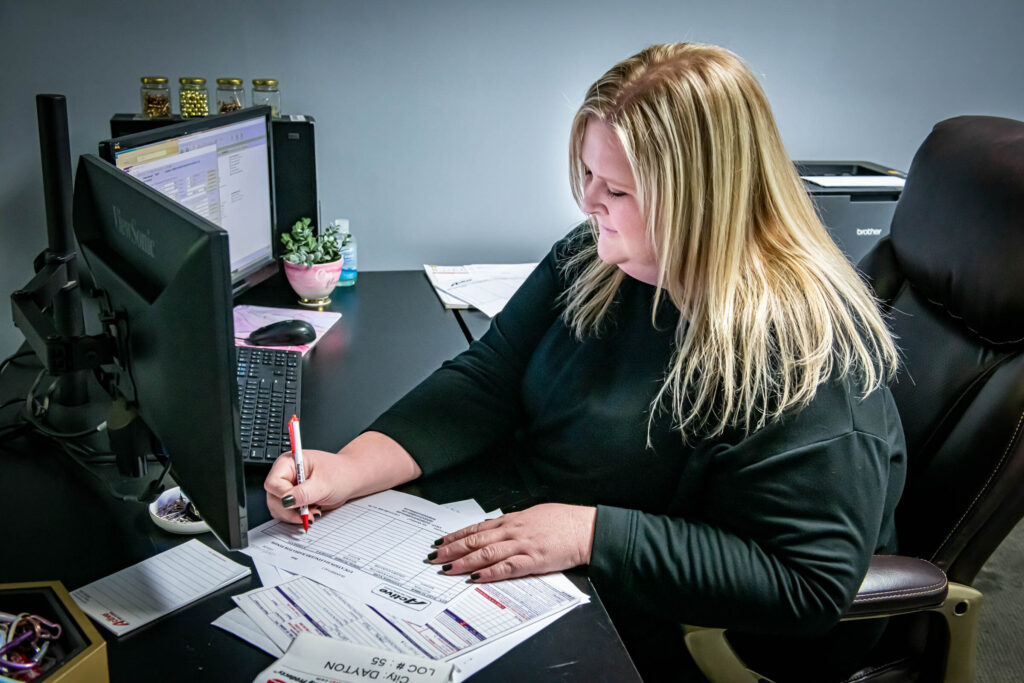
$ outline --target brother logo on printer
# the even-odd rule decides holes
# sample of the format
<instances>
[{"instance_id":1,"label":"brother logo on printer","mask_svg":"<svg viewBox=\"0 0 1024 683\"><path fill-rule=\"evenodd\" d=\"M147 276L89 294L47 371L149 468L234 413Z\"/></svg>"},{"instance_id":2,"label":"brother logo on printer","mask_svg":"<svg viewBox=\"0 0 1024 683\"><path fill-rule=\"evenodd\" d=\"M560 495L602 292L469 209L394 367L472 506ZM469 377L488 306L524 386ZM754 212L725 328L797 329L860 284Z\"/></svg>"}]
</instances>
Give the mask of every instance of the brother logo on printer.
<instances>
[{"instance_id":1,"label":"brother logo on printer","mask_svg":"<svg viewBox=\"0 0 1024 683\"><path fill-rule=\"evenodd\" d=\"M881 235L882 230L877 228L872 229L856 229L856 236L877 236Z\"/></svg>"},{"instance_id":2,"label":"brother logo on printer","mask_svg":"<svg viewBox=\"0 0 1024 683\"><path fill-rule=\"evenodd\" d=\"M123 216L119 207L115 205L112 207L115 225L118 231L124 236L136 247L144 253L151 257L155 257L154 251L155 241L150 235L139 230L134 219L127 219Z\"/></svg>"},{"instance_id":3,"label":"brother logo on printer","mask_svg":"<svg viewBox=\"0 0 1024 683\"><path fill-rule=\"evenodd\" d=\"M399 590L390 585L382 584L373 589L374 593L417 610L421 610L431 603L430 602Z\"/></svg>"}]
</instances>

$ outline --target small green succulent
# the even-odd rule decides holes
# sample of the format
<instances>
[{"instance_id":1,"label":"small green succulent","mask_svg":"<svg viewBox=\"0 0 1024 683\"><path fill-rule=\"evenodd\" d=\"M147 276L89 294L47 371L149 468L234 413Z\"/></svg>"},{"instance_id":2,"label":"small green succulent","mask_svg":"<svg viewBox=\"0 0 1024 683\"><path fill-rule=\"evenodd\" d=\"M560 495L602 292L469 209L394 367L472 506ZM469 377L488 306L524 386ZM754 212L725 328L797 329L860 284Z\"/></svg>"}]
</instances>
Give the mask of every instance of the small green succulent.
<instances>
[{"instance_id":1,"label":"small green succulent","mask_svg":"<svg viewBox=\"0 0 1024 683\"><path fill-rule=\"evenodd\" d=\"M330 224L317 235L310 218L306 217L296 222L292 227L291 233L282 234L281 240L285 248L283 258L293 264L309 266L337 261L341 256L340 250L348 236L340 234L339 228L334 223Z\"/></svg>"}]
</instances>

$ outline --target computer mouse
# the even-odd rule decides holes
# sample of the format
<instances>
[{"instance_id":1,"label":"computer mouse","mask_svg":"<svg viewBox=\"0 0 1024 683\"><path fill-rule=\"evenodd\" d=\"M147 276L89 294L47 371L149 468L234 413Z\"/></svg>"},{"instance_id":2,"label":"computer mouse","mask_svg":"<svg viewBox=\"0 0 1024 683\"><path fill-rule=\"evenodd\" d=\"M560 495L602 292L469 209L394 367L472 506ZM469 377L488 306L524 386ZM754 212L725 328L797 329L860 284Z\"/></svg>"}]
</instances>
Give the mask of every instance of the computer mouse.
<instances>
[{"instance_id":1,"label":"computer mouse","mask_svg":"<svg viewBox=\"0 0 1024 683\"><path fill-rule=\"evenodd\" d=\"M295 346L311 343L316 337L315 328L308 322L294 319L279 321L254 330L246 339L246 343L261 346Z\"/></svg>"}]
</instances>

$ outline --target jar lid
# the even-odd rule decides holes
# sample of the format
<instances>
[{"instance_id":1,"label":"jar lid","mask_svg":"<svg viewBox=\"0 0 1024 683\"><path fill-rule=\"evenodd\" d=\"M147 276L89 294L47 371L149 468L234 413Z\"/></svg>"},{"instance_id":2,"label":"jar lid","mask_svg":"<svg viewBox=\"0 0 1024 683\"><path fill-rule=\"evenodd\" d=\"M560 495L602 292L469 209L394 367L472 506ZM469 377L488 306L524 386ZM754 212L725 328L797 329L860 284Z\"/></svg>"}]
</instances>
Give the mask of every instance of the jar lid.
<instances>
[{"instance_id":1,"label":"jar lid","mask_svg":"<svg viewBox=\"0 0 1024 683\"><path fill-rule=\"evenodd\" d=\"M259 86L263 87L270 86L278 86L278 79L253 79L252 83L255 86Z\"/></svg>"},{"instance_id":2,"label":"jar lid","mask_svg":"<svg viewBox=\"0 0 1024 683\"><path fill-rule=\"evenodd\" d=\"M199 77L179 77L179 83L183 85L206 85L206 79Z\"/></svg>"},{"instance_id":3,"label":"jar lid","mask_svg":"<svg viewBox=\"0 0 1024 683\"><path fill-rule=\"evenodd\" d=\"M242 79L236 78L217 78L217 85L228 85L241 86L243 83Z\"/></svg>"},{"instance_id":4,"label":"jar lid","mask_svg":"<svg viewBox=\"0 0 1024 683\"><path fill-rule=\"evenodd\" d=\"M166 84L169 80L165 77L161 76L148 76L140 78L143 84Z\"/></svg>"}]
</instances>

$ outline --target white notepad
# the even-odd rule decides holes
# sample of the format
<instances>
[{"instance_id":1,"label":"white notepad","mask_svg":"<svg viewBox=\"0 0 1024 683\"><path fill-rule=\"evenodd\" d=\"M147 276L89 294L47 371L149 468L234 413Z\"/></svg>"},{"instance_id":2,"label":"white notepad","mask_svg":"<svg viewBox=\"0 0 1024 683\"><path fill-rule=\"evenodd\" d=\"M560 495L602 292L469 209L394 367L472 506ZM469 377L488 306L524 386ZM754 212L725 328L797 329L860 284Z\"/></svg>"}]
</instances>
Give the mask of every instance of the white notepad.
<instances>
[{"instance_id":1,"label":"white notepad","mask_svg":"<svg viewBox=\"0 0 1024 683\"><path fill-rule=\"evenodd\" d=\"M71 596L82 610L94 620L115 634L120 636L211 593L250 574L251 568L235 562L197 540L192 540L126 568L71 592Z\"/></svg>"}]
</instances>

